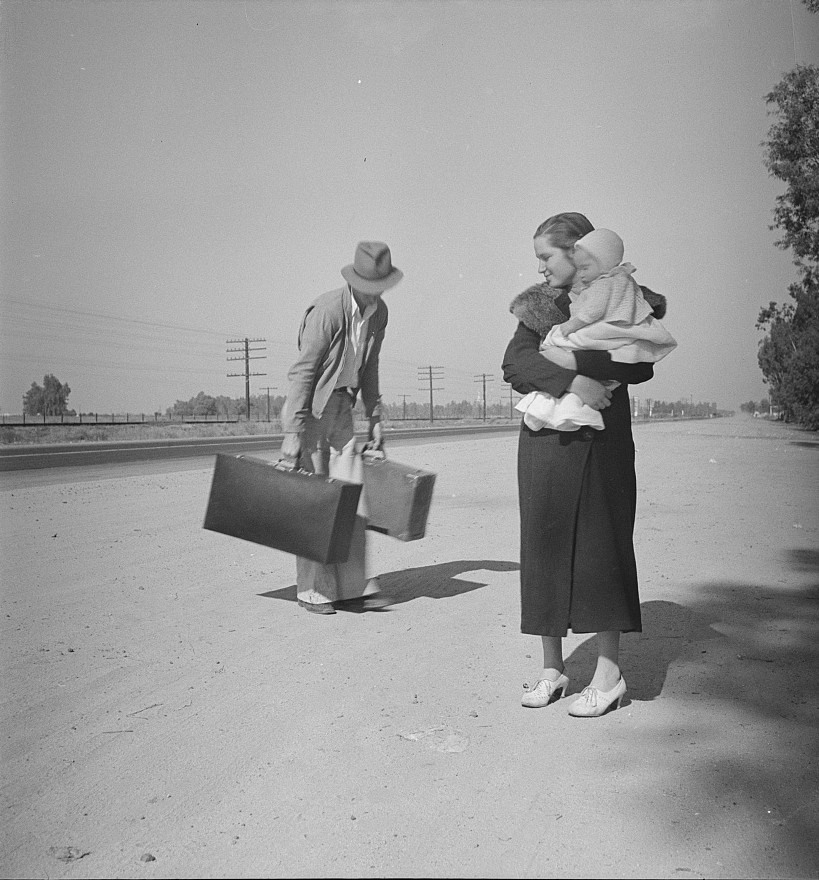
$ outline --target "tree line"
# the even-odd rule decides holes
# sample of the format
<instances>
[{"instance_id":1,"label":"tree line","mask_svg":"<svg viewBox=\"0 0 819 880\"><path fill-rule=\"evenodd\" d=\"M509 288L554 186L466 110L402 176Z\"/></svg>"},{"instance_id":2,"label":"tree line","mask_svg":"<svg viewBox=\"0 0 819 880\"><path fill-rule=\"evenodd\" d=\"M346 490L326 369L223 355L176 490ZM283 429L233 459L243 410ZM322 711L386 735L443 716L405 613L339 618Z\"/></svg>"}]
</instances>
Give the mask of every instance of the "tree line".
<instances>
[{"instance_id":1,"label":"tree line","mask_svg":"<svg viewBox=\"0 0 819 880\"><path fill-rule=\"evenodd\" d=\"M248 413L246 398L231 398L224 396L213 396L200 392L195 396L186 401L178 400L166 410L166 416L173 419L194 418L276 420L280 417L286 396L250 395L250 413ZM388 403L382 401L382 415L387 420L429 420L429 404L406 401L402 403ZM434 405L433 417L442 419L483 417L483 405L475 401L463 400ZM510 415L509 403L486 403L487 419ZM359 418L364 418L363 407L359 399L355 409Z\"/></svg>"},{"instance_id":2,"label":"tree line","mask_svg":"<svg viewBox=\"0 0 819 880\"><path fill-rule=\"evenodd\" d=\"M649 415L653 417L674 417L687 416L693 418L703 418L728 415L728 411L718 409L716 402L694 402L690 400L678 400L669 402L660 400L648 400L641 404L640 410L642 414Z\"/></svg>"},{"instance_id":3,"label":"tree line","mask_svg":"<svg viewBox=\"0 0 819 880\"><path fill-rule=\"evenodd\" d=\"M740 411L756 416L775 418L780 421L785 419L785 413L782 408L774 404L768 398L763 398L758 401L751 400L740 404Z\"/></svg>"},{"instance_id":4,"label":"tree line","mask_svg":"<svg viewBox=\"0 0 819 880\"><path fill-rule=\"evenodd\" d=\"M275 421L279 419L285 400L285 395L250 395L250 412L245 397L233 398L223 395L211 395L201 392L185 401L179 399L163 413L152 414L172 420L194 419L232 421L246 420ZM24 396L24 411L27 416L77 416L76 411L68 407L69 385L61 382L52 374L46 374L42 386L35 382ZM510 401L484 401L463 399L434 405L432 419L514 419L520 417ZM672 401L641 399L636 406L634 415L640 417L709 417L728 413L718 410L716 402L695 402L691 399ZM404 400L400 402L382 402L382 412L385 419L395 421L430 420L429 403ZM360 400L355 404L358 418L364 419L363 407ZM751 402L751 411L763 408ZM749 406L744 404L740 407L744 410Z\"/></svg>"},{"instance_id":5,"label":"tree line","mask_svg":"<svg viewBox=\"0 0 819 880\"><path fill-rule=\"evenodd\" d=\"M165 412L172 419L190 418L244 419L248 417L245 398L229 398L225 396L213 396L201 392L187 401L179 400ZM509 418L517 419L521 416L508 401L491 403L487 401L485 407L482 401L463 399L434 405L432 419L482 419L485 415L486 419ZM691 399L671 401L640 399L636 405L640 409L635 415L645 417L682 417L702 418L727 415L729 411L719 410L715 402L695 402ZM424 421L430 419L429 403L404 400L400 403L381 401L383 419L393 421ZM268 398L263 395L250 395L250 418L254 420L279 419L285 400L283 395ZM355 411L359 418L364 418L363 406L360 400L356 404Z\"/></svg>"},{"instance_id":6,"label":"tree line","mask_svg":"<svg viewBox=\"0 0 819 880\"><path fill-rule=\"evenodd\" d=\"M264 420L278 418L285 400L285 396L250 395L250 413L248 409L246 397L232 398L223 395L213 396L200 391L197 395L186 401L178 400L164 412L170 419L191 418L210 418L222 420L238 420L250 418Z\"/></svg>"},{"instance_id":7,"label":"tree line","mask_svg":"<svg viewBox=\"0 0 819 880\"><path fill-rule=\"evenodd\" d=\"M799 278L787 288L791 301L780 304L773 301L759 311L756 327L765 333L758 350L758 361L765 381L770 387L770 403L781 409L784 418L819 431L819 66L798 64L766 97L766 103L774 108L770 113L776 117L768 132L764 160L770 174L787 184L786 191L776 199L773 228L783 233L775 246L791 251ZM818 0L806 0L806 5L814 14L819 8Z\"/></svg>"}]
</instances>

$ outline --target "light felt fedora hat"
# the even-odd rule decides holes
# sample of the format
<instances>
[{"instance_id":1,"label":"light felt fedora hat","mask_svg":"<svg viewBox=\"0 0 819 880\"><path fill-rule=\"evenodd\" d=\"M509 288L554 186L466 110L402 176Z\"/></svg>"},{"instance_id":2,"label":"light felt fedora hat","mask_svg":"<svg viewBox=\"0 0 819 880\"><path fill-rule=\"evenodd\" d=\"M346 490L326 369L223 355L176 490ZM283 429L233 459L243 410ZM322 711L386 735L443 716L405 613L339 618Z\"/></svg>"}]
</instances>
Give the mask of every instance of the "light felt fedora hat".
<instances>
[{"instance_id":1,"label":"light felt fedora hat","mask_svg":"<svg viewBox=\"0 0 819 880\"><path fill-rule=\"evenodd\" d=\"M390 249L384 242L362 241L357 246L353 263L342 268L341 274L354 290L370 294L378 294L392 287L402 279L403 273L392 265Z\"/></svg>"}]
</instances>

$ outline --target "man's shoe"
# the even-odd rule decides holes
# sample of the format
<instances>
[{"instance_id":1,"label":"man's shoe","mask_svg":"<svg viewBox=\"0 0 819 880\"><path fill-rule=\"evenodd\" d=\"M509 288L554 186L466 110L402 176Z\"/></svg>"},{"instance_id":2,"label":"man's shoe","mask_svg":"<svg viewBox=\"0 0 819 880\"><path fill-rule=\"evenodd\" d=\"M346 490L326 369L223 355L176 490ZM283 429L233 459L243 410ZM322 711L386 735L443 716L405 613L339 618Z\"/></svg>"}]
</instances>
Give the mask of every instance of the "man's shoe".
<instances>
[{"instance_id":1,"label":"man's shoe","mask_svg":"<svg viewBox=\"0 0 819 880\"><path fill-rule=\"evenodd\" d=\"M337 613L331 602L317 603L308 603L298 598L298 605L305 610L315 614L327 615Z\"/></svg>"},{"instance_id":2,"label":"man's shoe","mask_svg":"<svg viewBox=\"0 0 819 880\"><path fill-rule=\"evenodd\" d=\"M372 594L361 597L360 606L363 610L378 610L386 608L393 604L390 598L380 593Z\"/></svg>"},{"instance_id":3,"label":"man's shoe","mask_svg":"<svg viewBox=\"0 0 819 880\"><path fill-rule=\"evenodd\" d=\"M339 600L334 603L336 607L353 611L359 611L380 610L388 607L392 605L392 601L381 593L376 593L344 600Z\"/></svg>"}]
</instances>

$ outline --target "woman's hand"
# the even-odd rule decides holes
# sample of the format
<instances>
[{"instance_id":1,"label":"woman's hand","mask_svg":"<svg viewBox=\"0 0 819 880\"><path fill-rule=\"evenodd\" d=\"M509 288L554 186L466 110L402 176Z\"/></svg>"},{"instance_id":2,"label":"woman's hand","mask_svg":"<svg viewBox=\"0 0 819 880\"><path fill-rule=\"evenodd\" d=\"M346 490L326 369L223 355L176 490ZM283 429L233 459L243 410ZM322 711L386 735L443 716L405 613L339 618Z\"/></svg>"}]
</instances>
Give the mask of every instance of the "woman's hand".
<instances>
[{"instance_id":1,"label":"woman's hand","mask_svg":"<svg viewBox=\"0 0 819 880\"><path fill-rule=\"evenodd\" d=\"M611 390L607 388L599 382L588 377L578 374L571 383L568 390L576 394L581 399L583 403L596 410L600 410L610 406Z\"/></svg>"},{"instance_id":2,"label":"woman's hand","mask_svg":"<svg viewBox=\"0 0 819 880\"><path fill-rule=\"evenodd\" d=\"M575 357L573 352L553 345L547 345L540 349L541 355L556 365L568 370L576 371L577 367Z\"/></svg>"}]
</instances>

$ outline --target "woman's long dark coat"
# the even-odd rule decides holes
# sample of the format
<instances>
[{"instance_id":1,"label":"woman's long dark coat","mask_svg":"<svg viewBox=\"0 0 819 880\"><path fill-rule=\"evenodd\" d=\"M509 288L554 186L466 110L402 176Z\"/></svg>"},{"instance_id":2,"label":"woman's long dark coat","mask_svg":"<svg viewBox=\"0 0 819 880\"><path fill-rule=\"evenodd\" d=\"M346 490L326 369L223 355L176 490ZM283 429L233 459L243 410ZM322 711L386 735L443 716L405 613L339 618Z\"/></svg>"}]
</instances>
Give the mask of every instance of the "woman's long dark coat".
<instances>
[{"instance_id":1,"label":"woman's long dark coat","mask_svg":"<svg viewBox=\"0 0 819 880\"><path fill-rule=\"evenodd\" d=\"M614 363L606 351L579 351L575 353L579 373L598 380L613 379L621 383L612 394L610 407L603 410L604 431L587 428L569 432L546 429L535 432L522 423L518 454L518 476L521 532L521 631L528 634L563 637L569 629L576 633L611 631L642 631L633 535L636 505L636 477L628 385L652 379L653 365ZM558 397L565 392L576 374L548 362L539 352L540 342L553 324L569 319L569 296L539 284L518 296L509 308L520 322L503 358L504 379L520 394L541 390ZM643 287L657 318L665 313L665 299Z\"/></svg>"}]
</instances>

